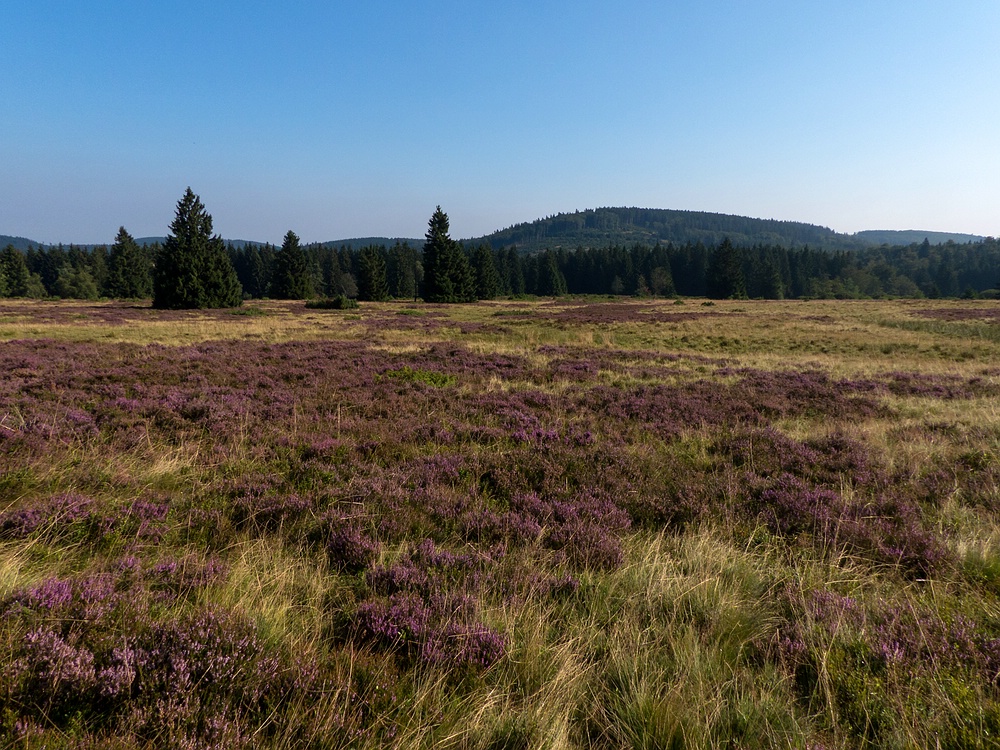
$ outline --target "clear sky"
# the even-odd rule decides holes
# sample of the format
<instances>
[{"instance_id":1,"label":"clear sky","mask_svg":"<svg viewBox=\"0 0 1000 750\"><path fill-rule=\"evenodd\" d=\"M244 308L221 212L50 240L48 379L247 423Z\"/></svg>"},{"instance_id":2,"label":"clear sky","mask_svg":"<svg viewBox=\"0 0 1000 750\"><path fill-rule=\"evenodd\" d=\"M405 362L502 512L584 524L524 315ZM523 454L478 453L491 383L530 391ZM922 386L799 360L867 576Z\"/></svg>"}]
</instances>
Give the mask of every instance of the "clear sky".
<instances>
[{"instance_id":1,"label":"clear sky","mask_svg":"<svg viewBox=\"0 0 1000 750\"><path fill-rule=\"evenodd\" d=\"M470 237L563 211L621 205L698 210L816 223L847 233L867 229L919 229L1000 236L1000 3L995 0L841 0L832 3L797 0L540 0L481 3L468 0L180 1L139 2L6 0L0 18L0 232L47 242L112 242L120 224L135 236L164 235L187 185L200 195L222 236L278 242L289 228L307 242L362 236L422 236L436 204L449 213L453 237Z\"/></svg>"}]
</instances>

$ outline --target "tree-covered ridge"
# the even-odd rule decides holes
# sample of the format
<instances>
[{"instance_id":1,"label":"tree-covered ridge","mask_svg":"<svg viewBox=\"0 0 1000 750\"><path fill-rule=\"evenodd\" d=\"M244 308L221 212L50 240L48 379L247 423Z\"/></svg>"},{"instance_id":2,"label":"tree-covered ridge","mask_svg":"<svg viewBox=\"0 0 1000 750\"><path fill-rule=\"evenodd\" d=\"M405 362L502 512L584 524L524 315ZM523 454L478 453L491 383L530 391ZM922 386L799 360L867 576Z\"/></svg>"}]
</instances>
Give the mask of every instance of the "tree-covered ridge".
<instances>
[{"instance_id":1,"label":"tree-covered ridge","mask_svg":"<svg viewBox=\"0 0 1000 750\"><path fill-rule=\"evenodd\" d=\"M868 242L819 226L798 222L761 219L707 212L624 207L609 207L560 214L506 228L483 238L496 247L515 245L524 250L555 248L597 247L613 244L671 242L678 244L702 242L707 245L717 245L727 238L736 245L771 244L790 246L818 246L828 249L857 249L868 246Z\"/></svg>"},{"instance_id":2,"label":"tree-covered ridge","mask_svg":"<svg viewBox=\"0 0 1000 750\"><path fill-rule=\"evenodd\" d=\"M945 244L949 242L957 244L963 244L983 241L986 237L971 234L912 230L864 230L851 235L870 245L884 245L897 246L922 243L925 239L931 244Z\"/></svg>"}]
</instances>

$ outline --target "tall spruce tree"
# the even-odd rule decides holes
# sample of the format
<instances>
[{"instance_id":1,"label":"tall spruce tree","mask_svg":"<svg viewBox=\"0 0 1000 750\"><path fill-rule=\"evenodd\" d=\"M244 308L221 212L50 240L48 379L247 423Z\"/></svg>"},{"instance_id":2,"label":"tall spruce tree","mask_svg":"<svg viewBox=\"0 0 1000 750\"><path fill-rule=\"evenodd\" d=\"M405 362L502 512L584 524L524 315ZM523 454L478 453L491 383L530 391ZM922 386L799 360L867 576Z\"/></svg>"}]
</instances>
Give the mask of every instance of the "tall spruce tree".
<instances>
[{"instance_id":1,"label":"tall spruce tree","mask_svg":"<svg viewBox=\"0 0 1000 750\"><path fill-rule=\"evenodd\" d=\"M367 245L361 249L358 261L358 299L364 301L384 301L389 299L389 289L387 275L386 253L384 247L373 245Z\"/></svg>"},{"instance_id":2,"label":"tall spruce tree","mask_svg":"<svg viewBox=\"0 0 1000 750\"><path fill-rule=\"evenodd\" d=\"M402 243L397 240L389 252L387 271L390 295L398 299L414 298L417 293L418 261L417 252L406 243Z\"/></svg>"},{"instance_id":3,"label":"tall spruce tree","mask_svg":"<svg viewBox=\"0 0 1000 750\"><path fill-rule=\"evenodd\" d=\"M463 248L449 236L449 219L439 205L430 219L423 250L425 298L427 302L451 303L476 301L475 277Z\"/></svg>"},{"instance_id":4,"label":"tall spruce tree","mask_svg":"<svg viewBox=\"0 0 1000 750\"><path fill-rule=\"evenodd\" d=\"M285 235L281 248L276 252L274 257L270 296L276 299L306 299L313 296L313 285L309 262L296 234L290 230Z\"/></svg>"},{"instance_id":5,"label":"tall spruce tree","mask_svg":"<svg viewBox=\"0 0 1000 750\"><path fill-rule=\"evenodd\" d=\"M566 280L559 268L556 254L551 250L547 250L536 257L537 266L536 285L535 293L541 296L560 296L567 294L567 285Z\"/></svg>"},{"instance_id":6,"label":"tall spruce tree","mask_svg":"<svg viewBox=\"0 0 1000 750\"><path fill-rule=\"evenodd\" d=\"M119 230L114 244L112 245L108 259L108 274L106 288L108 296L119 298L136 298L149 297L152 292L152 279L148 257L145 251L140 247L122 225Z\"/></svg>"},{"instance_id":7,"label":"tall spruce tree","mask_svg":"<svg viewBox=\"0 0 1000 750\"><path fill-rule=\"evenodd\" d=\"M153 278L153 304L154 308L183 309L235 307L242 304L242 288L225 248L223 240L212 232L212 218L189 186L177 206L175 218L170 227L171 233L156 256Z\"/></svg>"},{"instance_id":8,"label":"tall spruce tree","mask_svg":"<svg viewBox=\"0 0 1000 750\"><path fill-rule=\"evenodd\" d=\"M472 263L476 278L476 291L478 299L495 299L500 293L501 281L491 246L484 241L478 245L473 252Z\"/></svg>"},{"instance_id":9,"label":"tall spruce tree","mask_svg":"<svg viewBox=\"0 0 1000 750\"><path fill-rule=\"evenodd\" d=\"M747 294L745 280L742 268L741 253L731 242L727 236L720 244L711 255L706 274L706 286L707 296L717 299L740 298L746 298Z\"/></svg>"}]
</instances>

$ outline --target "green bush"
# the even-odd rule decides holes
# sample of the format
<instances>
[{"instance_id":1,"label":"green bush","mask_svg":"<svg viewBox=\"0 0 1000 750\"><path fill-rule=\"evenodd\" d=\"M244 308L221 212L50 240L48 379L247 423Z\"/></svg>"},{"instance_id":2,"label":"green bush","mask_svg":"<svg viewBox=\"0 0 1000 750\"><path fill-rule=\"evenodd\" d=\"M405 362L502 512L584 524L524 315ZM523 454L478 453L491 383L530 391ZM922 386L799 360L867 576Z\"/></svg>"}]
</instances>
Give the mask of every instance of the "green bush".
<instances>
[{"instance_id":1,"label":"green bush","mask_svg":"<svg viewBox=\"0 0 1000 750\"><path fill-rule=\"evenodd\" d=\"M348 297L344 295L337 295L333 297L307 301L305 306L309 309L334 309L338 310L351 309L357 309L359 305L357 300Z\"/></svg>"}]
</instances>

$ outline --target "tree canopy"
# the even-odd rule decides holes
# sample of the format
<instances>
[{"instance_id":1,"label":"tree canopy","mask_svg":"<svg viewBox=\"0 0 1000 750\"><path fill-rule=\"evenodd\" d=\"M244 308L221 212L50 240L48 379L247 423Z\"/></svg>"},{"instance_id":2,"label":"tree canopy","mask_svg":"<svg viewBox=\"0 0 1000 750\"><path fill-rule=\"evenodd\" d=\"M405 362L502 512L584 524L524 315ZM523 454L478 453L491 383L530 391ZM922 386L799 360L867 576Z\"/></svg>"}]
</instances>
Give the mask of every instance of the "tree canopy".
<instances>
[{"instance_id":1,"label":"tree canopy","mask_svg":"<svg viewBox=\"0 0 1000 750\"><path fill-rule=\"evenodd\" d=\"M460 245L449 237L449 218L438 205L429 222L423 251L424 259L425 286L424 299L429 302L455 303L460 302L472 302L477 299L476 288L476 279L468 259Z\"/></svg>"},{"instance_id":2,"label":"tree canopy","mask_svg":"<svg viewBox=\"0 0 1000 750\"><path fill-rule=\"evenodd\" d=\"M242 302L242 289L220 236L213 235L212 218L196 195L189 186L177 205L175 218L170 227L171 232L156 255L153 280L153 306L157 308L178 309L219 308L239 306Z\"/></svg>"},{"instance_id":3,"label":"tree canopy","mask_svg":"<svg viewBox=\"0 0 1000 750\"><path fill-rule=\"evenodd\" d=\"M148 298L152 292L151 262L145 249L140 247L122 225L119 230L108 257L108 268L107 291L110 296L121 298Z\"/></svg>"},{"instance_id":4,"label":"tree canopy","mask_svg":"<svg viewBox=\"0 0 1000 750\"><path fill-rule=\"evenodd\" d=\"M313 286L308 259L300 245L299 237L290 229L286 234L281 247L274 256L273 270L271 282L271 297L278 299L306 299L313 296Z\"/></svg>"}]
</instances>

